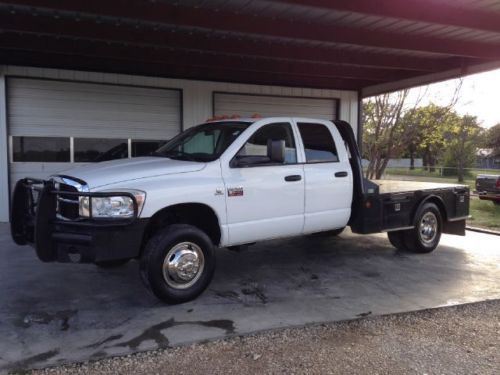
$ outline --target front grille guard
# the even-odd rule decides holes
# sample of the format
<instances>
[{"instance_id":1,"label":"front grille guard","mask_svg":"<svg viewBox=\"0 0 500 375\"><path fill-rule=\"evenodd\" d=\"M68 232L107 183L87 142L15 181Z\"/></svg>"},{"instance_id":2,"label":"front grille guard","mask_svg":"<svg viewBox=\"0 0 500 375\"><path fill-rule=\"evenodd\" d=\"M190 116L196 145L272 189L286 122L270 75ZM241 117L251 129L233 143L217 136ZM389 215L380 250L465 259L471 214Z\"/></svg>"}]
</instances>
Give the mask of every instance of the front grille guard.
<instances>
[{"instance_id":1,"label":"front grille guard","mask_svg":"<svg viewBox=\"0 0 500 375\"><path fill-rule=\"evenodd\" d=\"M31 178L25 178L18 181L14 190L11 211L11 232L13 240L18 244L23 245L29 243L34 243L36 248L46 246L52 241L52 234L56 226L95 227L111 227L131 225L138 218L138 204L134 195L128 192L100 192L62 191L57 189L54 181ZM134 209L133 217L125 218L92 218L92 197L110 197L112 196L128 197L132 200ZM71 202L76 204L81 197L89 197L89 218L79 217L75 219L64 218L58 215L57 208L58 198L66 199L74 196L78 199Z\"/></svg>"}]
</instances>

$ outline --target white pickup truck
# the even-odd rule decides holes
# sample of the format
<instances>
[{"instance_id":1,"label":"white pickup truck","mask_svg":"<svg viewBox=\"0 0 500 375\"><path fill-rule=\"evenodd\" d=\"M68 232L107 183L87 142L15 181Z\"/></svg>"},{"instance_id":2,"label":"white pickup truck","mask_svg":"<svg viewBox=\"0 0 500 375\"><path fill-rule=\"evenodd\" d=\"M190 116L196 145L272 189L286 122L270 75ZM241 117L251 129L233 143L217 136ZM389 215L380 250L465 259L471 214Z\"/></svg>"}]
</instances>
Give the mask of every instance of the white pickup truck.
<instances>
[{"instance_id":1,"label":"white pickup truck","mask_svg":"<svg viewBox=\"0 0 500 375\"><path fill-rule=\"evenodd\" d=\"M32 244L42 261L93 263L105 267L120 265L131 259L140 260L140 272L145 285L160 299L169 303L185 302L198 296L210 284L215 268L215 248L222 247L233 249L263 240L322 232L337 234L348 224L353 232L364 234L386 231L392 244L399 249L424 253L436 249L442 232L465 235L465 221L469 212L469 190L467 186L393 181L370 181L363 178L359 154L351 127L346 122L282 117L258 119L236 119L210 122L188 129L157 150L152 156L97 163L73 169L45 180L26 178L18 181L12 198L11 227L12 237L17 244Z\"/></svg>"}]
</instances>

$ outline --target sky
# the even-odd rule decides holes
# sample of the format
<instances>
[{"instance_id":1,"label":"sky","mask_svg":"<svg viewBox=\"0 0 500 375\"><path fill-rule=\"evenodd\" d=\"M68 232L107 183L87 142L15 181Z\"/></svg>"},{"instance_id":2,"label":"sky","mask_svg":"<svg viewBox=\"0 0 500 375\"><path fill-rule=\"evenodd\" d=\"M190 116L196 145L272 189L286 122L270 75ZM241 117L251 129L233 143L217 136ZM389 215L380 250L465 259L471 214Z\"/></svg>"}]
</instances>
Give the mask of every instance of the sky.
<instances>
[{"instance_id":1,"label":"sky","mask_svg":"<svg viewBox=\"0 0 500 375\"><path fill-rule=\"evenodd\" d=\"M496 124L500 123L500 69L472 75L463 78L460 94L454 108L461 115L469 114L477 117L483 127L488 128ZM449 105L454 92L459 84L459 80L454 79L437 83L424 87L412 89L409 96L415 101L419 97L424 97L418 105L426 105L432 102L438 105Z\"/></svg>"}]
</instances>

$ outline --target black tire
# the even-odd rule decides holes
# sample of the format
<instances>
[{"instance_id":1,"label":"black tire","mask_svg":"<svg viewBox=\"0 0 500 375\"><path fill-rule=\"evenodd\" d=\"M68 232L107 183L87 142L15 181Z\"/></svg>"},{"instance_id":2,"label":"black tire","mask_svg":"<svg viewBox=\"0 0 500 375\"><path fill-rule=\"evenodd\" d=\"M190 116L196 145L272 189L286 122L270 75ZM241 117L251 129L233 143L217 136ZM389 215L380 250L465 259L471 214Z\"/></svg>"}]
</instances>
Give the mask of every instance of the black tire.
<instances>
[{"instance_id":1,"label":"black tire","mask_svg":"<svg viewBox=\"0 0 500 375\"><path fill-rule=\"evenodd\" d=\"M408 250L405 243L404 238L406 230L398 230L400 231L395 231L389 232L387 233L390 243L397 249L402 251L406 251Z\"/></svg>"},{"instance_id":2,"label":"black tire","mask_svg":"<svg viewBox=\"0 0 500 375\"><path fill-rule=\"evenodd\" d=\"M216 259L214 246L208 236L202 231L194 226L183 224L174 224L159 232L149 240L141 256L140 263L140 274L145 285L155 296L164 302L171 304L183 303L194 299L206 289L213 277ZM190 256L200 261L196 276L188 282L181 280L173 280L168 271L164 271L164 263L169 252L171 261L183 258L182 251L190 252ZM179 272L174 274L179 278ZM188 261L192 268L193 263Z\"/></svg>"},{"instance_id":3,"label":"black tire","mask_svg":"<svg viewBox=\"0 0 500 375\"><path fill-rule=\"evenodd\" d=\"M442 229L442 217L439 208L433 203L425 203L418 211L415 217L415 228L404 232L404 242L407 249L412 252L419 253L431 253L438 245L440 240ZM422 229L421 224L425 217L427 217L435 219L435 223L430 225L431 228L435 225L435 230L430 232L432 234L426 233L427 229Z\"/></svg>"},{"instance_id":4,"label":"black tire","mask_svg":"<svg viewBox=\"0 0 500 375\"><path fill-rule=\"evenodd\" d=\"M95 263L97 267L105 269L117 268L122 266L128 263L130 259L117 259L119 260L114 260L95 262Z\"/></svg>"}]
</instances>

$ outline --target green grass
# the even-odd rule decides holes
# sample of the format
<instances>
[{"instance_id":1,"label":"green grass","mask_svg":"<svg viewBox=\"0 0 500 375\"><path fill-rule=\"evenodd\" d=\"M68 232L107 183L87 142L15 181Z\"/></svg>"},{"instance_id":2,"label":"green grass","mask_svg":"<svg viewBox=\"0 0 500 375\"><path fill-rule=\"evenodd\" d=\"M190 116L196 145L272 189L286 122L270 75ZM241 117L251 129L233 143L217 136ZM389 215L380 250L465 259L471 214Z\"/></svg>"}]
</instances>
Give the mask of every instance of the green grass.
<instances>
[{"instance_id":1,"label":"green grass","mask_svg":"<svg viewBox=\"0 0 500 375\"><path fill-rule=\"evenodd\" d=\"M494 205L494 203L490 201L482 201L478 199L471 199L470 204L470 211L471 219L468 220L467 224L474 227L478 227L490 229L495 230L500 230L500 205Z\"/></svg>"}]
</instances>

